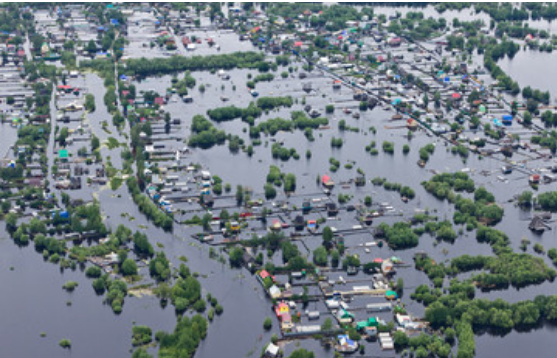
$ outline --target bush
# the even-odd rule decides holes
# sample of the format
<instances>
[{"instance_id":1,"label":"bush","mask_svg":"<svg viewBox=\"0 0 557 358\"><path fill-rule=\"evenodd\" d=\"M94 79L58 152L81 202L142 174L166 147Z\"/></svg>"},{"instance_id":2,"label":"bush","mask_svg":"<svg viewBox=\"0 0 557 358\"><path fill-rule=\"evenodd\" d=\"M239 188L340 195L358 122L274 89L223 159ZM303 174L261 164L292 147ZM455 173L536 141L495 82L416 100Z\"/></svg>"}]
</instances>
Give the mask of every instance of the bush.
<instances>
[{"instance_id":1,"label":"bush","mask_svg":"<svg viewBox=\"0 0 557 358\"><path fill-rule=\"evenodd\" d=\"M264 320L263 327L264 329L268 331L269 330L272 328L272 319L269 317L268 317Z\"/></svg>"},{"instance_id":2,"label":"bush","mask_svg":"<svg viewBox=\"0 0 557 358\"><path fill-rule=\"evenodd\" d=\"M86 276L90 278L97 278L101 276L102 275L102 271L99 267L95 266L91 266L87 268L85 272Z\"/></svg>"},{"instance_id":3,"label":"bush","mask_svg":"<svg viewBox=\"0 0 557 358\"><path fill-rule=\"evenodd\" d=\"M392 154L394 153L394 142L384 141L382 145L382 147L383 151L387 153Z\"/></svg>"},{"instance_id":4,"label":"bush","mask_svg":"<svg viewBox=\"0 0 557 358\"><path fill-rule=\"evenodd\" d=\"M133 326L132 331L132 345L135 346L145 345L151 343L152 339L152 331L150 327L146 326Z\"/></svg>"},{"instance_id":5,"label":"bush","mask_svg":"<svg viewBox=\"0 0 557 358\"><path fill-rule=\"evenodd\" d=\"M78 282L74 281L68 281L62 286L66 291L70 292L74 291L75 288L79 285Z\"/></svg>"}]
</instances>

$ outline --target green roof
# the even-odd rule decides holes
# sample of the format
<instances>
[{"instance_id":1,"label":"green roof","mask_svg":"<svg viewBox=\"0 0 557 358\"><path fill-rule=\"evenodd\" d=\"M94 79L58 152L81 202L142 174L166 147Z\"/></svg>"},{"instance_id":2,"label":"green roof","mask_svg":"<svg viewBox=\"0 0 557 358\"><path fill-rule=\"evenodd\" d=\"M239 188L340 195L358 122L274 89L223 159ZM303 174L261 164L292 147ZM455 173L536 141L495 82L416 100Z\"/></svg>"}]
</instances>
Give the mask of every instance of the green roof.
<instances>
[{"instance_id":1,"label":"green roof","mask_svg":"<svg viewBox=\"0 0 557 358\"><path fill-rule=\"evenodd\" d=\"M59 151L59 158L65 159L63 158L68 158L68 151L64 149Z\"/></svg>"}]
</instances>

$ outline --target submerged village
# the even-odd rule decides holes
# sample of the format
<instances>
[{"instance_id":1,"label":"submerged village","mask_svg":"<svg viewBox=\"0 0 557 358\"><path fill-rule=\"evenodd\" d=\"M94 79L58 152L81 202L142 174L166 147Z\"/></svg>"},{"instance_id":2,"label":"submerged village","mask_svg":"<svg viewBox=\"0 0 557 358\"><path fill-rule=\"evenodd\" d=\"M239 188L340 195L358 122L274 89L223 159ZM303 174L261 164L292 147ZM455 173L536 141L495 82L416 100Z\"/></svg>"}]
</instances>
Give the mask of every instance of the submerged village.
<instances>
[{"instance_id":1,"label":"submerged village","mask_svg":"<svg viewBox=\"0 0 557 358\"><path fill-rule=\"evenodd\" d=\"M293 357L419 357L553 356L557 309L555 217L557 210L557 110L551 67L557 40L557 4L545 3L66 3L61 5L4 3L0 7L0 131L1 169L0 279L6 292L1 299L3 355L14 357Z\"/></svg>"}]
</instances>

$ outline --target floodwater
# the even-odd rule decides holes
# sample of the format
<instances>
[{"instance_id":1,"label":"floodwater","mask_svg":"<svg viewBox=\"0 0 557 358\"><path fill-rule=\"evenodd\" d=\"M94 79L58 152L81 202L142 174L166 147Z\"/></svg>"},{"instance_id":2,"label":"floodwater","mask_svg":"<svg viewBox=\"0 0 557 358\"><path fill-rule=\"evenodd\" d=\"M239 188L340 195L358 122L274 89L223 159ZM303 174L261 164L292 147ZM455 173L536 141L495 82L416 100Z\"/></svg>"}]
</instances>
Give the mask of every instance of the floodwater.
<instances>
[{"instance_id":1,"label":"floodwater","mask_svg":"<svg viewBox=\"0 0 557 358\"><path fill-rule=\"evenodd\" d=\"M516 54L512 60L506 57L498 62L502 70L518 82L521 88L529 86L535 89L539 89L543 91L554 91L555 83L557 79L557 69L549 64L556 62L557 54L555 51L551 53L543 52L536 50L523 49Z\"/></svg>"},{"instance_id":2,"label":"floodwater","mask_svg":"<svg viewBox=\"0 0 557 358\"><path fill-rule=\"evenodd\" d=\"M315 142L309 142L300 131L278 134L273 138L263 136L252 158L241 152L232 155L226 145L206 150L195 149L184 161L200 163L234 187L239 184L253 188L259 197L270 165L278 165L282 171L297 173L297 194L324 196L315 183L316 174L331 174L338 184L356 177L356 168L361 168L369 179L378 176L412 187L416 192L416 198L405 205L396 193L368 184L361 188L342 189L339 184L334 193L355 193L350 203L354 205L370 194L375 203L388 202L407 219L418 209L427 209L442 220L451 220L453 211L447 203L434 198L423 189L419 182L431 178L433 171L452 172L472 167L471 175L478 185L485 185L505 208L505 218L496 226L510 235L513 249L517 250L523 236L548 248L557 247L554 230L536 237L526 228L532 213L519 210L506 202L515 195L529 188L525 175L515 171L505 183L497 179L501 163L488 158L483 160L471 155L466 162L451 153L443 142L418 131L409 142L406 128L388 129L398 124L389 120L394 113L380 108L362 113L359 121L342 113L342 107L356 110L357 104L348 88L333 92L330 79L317 71L304 80L299 80L296 72L286 80L278 78L285 68L279 68L274 82L256 84L260 96L293 96L298 102L290 109L281 109L263 115L257 122L277 117L288 118L291 110L303 110L302 98L323 113L326 104L335 103L335 113L328 116L332 130L314 130ZM126 297L123 314L117 315L94 294L91 283L82 272L67 270L61 274L58 266L42 262L42 256L31 247L17 248L2 229L0 236L0 271L3 293L0 297L2 355L16 358L37 356L60 357L126 357L131 349L131 328L134 323L149 326L154 330L173 330L176 320L172 307L162 308L154 297ZM224 307L224 313L210 324L207 338L198 349L195 357L257 357L273 333L278 333L276 320L272 331L263 333L262 324L265 317L272 316L271 304L257 281L245 270L233 270L209 257L209 248L190 238L199 229L176 226L173 233L167 233L150 225L134 204L124 185L116 191L103 187L85 186L71 195L89 200L98 198L108 227L114 230L120 224L146 232L155 248L160 243L175 268L180 264L179 257L185 255L192 272L198 272L205 293L212 293ZM208 109L228 105L246 107L253 99L246 88L249 73L256 75L256 70L230 70L231 80L223 81L210 72L193 72L198 85L190 91L195 103L171 102L164 108L183 123L171 132L185 139L189 136L191 119L196 114L205 114ZM359 245L373 239L369 233L346 236L347 251L359 254L364 263L378 257L399 256L404 262L411 263L414 251L425 250L439 263L464 254L491 254L491 247L476 242L474 233L463 233L454 244L441 243L424 233L416 249L395 251L376 247L368 254ZM499 356L518 357L533 353L543 357L557 348L552 337L556 327L544 326L530 333L512 332L502 338L484 334L476 338L477 357ZM551 55L532 51L520 52L511 60L501 60L500 66L521 84L543 89L551 89ZM112 136L123 142L127 141L114 128L103 104L104 87L98 75L88 74L74 81L82 81L96 97L97 111L88 115L87 122L91 131L103 141ZM557 294L556 283L545 283L538 286L476 294L491 299L502 298L511 302L532 298L539 294ZM404 301L412 314L422 315L424 307L408 298L415 286L430 283L425 274L408 267L398 271L405 283ZM271 158L272 141L284 141L284 147L296 149L301 159L284 162ZM171 76L146 79L137 85L138 91L154 89L163 95L170 86ZM0 154L4 155L15 141L15 129L4 123L0 128ZM242 130L249 127L238 119L215 126L249 141L249 135ZM438 147L425 168L417 166L418 148L433 142ZM299 345L315 351L317 357L333 357L333 351L324 349L318 341L304 340ZM121 167L120 148L110 150L104 146L100 152L105 160L109 155L115 167ZM320 236L305 238L299 250L308 254L321 244ZM341 210L338 221L326 224L343 227L354 221L354 214ZM222 52L232 51L239 42L233 42L232 35L222 34ZM341 118L360 131L339 133L337 127ZM381 352L375 343L366 347L367 355L393 356L391 352ZM395 142L395 154L382 153L381 145L384 140ZM69 280L79 281L79 287L71 294L63 290L62 285ZM329 160L332 156L342 163L337 173L329 173ZM477 17L465 13L447 12L443 16L471 20ZM345 143L341 149L330 148L331 137L342 137ZM373 157L363 149L372 141L376 142L379 154ZM62 350L57 344L62 337L72 340L72 350ZM308 95L301 90L304 83L311 83L317 91ZM390 14L407 8L377 8L376 12ZM402 216L387 216L374 221L392 223ZM410 11L424 11L427 17L437 13L429 7ZM408 155L402 155L402 146L408 143L413 148ZM299 346L296 342L283 347L287 354ZM203 44L195 54L214 53ZM102 130L101 122L107 120L111 135ZM210 85L203 94L198 89L200 84ZM312 150L312 159L305 159L305 150ZM301 196L289 198L290 203L299 203ZM353 169L343 168L347 162L354 162ZM269 260L280 263L280 253ZM542 186L540 191L551 190L554 186ZM230 98L225 104L220 100L221 95ZM488 177L478 173L483 170L489 172ZM366 304L356 299L354 306ZM378 131L375 135L369 130L372 126ZM279 192L278 200L287 198ZM242 49L252 46L245 42ZM211 33L199 33L204 38Z\"/></svg>"}]
</instances>

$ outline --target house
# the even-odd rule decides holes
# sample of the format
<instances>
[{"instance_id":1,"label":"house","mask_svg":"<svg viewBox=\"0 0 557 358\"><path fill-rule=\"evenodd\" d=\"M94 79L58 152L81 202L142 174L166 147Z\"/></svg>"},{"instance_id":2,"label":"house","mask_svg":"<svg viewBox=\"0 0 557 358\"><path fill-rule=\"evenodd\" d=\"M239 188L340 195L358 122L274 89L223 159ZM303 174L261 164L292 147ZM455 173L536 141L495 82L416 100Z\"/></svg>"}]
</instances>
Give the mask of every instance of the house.
<instances>
[{"instance_id":1,"label":"house","mask_svg":"<svg viewBox=\"0 0 557 358\"><path fill-rule=\"evenodd\" d=\"M276 231L280 231L282 227L280 220L276 219L274 219L272 225L270 227L271 230Z\"/></svg>"},{"instance_id":2,"label":"house","mask_svg":"<svg viewBox=\"0 0 557 358\"><path fill-rule=\"evenodd\" d=\"M283 319L285 315L289 315L289 306L283 301L281 301L275 308L275 313L277 317L280 321L281 320Z\"/></svg>"},{"instance_id":3,"label":"house","mask_svg":"<svg viewBox=\"0 0 557 358\"><path fill-rule=\"evenodd\" d=\"M293 226L294 226L296 230L302 230L304 226L305 222L305 221L302 215L297 215L294 220Z\"/></svg>"},{"instance_id":4,"label":"house","mask_svg":"<svg viewBox=\"0 0 557 358\"><path fill-rule=\"evenodd\" d=\"M412 320L410 316L406 315L396 314L396 318L397 324L403 327L406 327L412 323Z\"/></svg>"},{"instance_id":5,"label":"house","mask_svg":"<svg viewBox=\"0 0 557 358\"><path fill-rule=\"evenodd\" d=\"M323 175L322 178L322 184L325 188L329 189L333 188L335 184L333 180L327 175Z\"/></svg>"},{"instance_id":6,"label":"house","mask_svg":"<svg viewBox=\"0 0 557 358\"><path fill-rule=\"evenodd\" d=\"M240 230L240 224L236 221L234 221L230 223L230 230L233 232L239 232Z\"/></svg>"},{"instance_id":7,"label":"house","mask_svg":"<svg viewBox=\"0 0 557 358\"><path fill-rule=\"evenodd\" d=\"M274 285L270 287L268 291L272 299L276 299L280 298L282 294L281 293L280 289L275 285Z\"/></svg>"},{"instance_id":8,"label":"house","mask_svg":"<svg viewBox=\"0 0 557 358\"><path fill-rule=\"evenodd\" d=\"M278 357L279 353L279 347L273 344L274 343L269 343L269 344L265 350L264 355L263 353L263 358L273 358Z\"/></svg>"},{"instance_id":9,"label":"house","mask_svg":"<svg viewBox=\"0 0 557 358\"><path fill-rule=\"evenodd\" d=\"M401 45L402 41L403 40L399 37L395 37L389 40L389 45L392 47L397 47Z\"/></svg>"},{"instance_id":10,"label":"house","mask_svg":"<svg viewBox=\"0 0 557 358\"><path fill-rule=\"evenodd\" d=\"M537 216L534 216L529 225L529 229L537 233L542 233L547 229L552 229L544 223L542 218L541 217L536 215Z\"/></svg>"},{"instance_id":11,"label":"house","mask_svg":"<svg viewBox=\"0 0 557 358\"><path fill-rule=\"evenodd\" d=\"M207 194L202 195L201 199L203 204L209 207L211 207L214 203L214 198L212 194L209 193Z\"/></svg>"},{"instance_id":12,"label":"house","mask_svg":"<svg viewBox=\"0 0 557 358\"><path fill-rule=\"evenodd\" d=\"M59 151L59 159L63 162L67 162L69 157L68 150L64 149L63 149Z\"/></svg>"},{"instance_id":13,"label":"house","mask_svg":"<svg viewBox=\"0 0 557 358\"><path fill-rule=\"evenodd\" d=\"M336 350L342 353L351 353L355 352L358 348L358 343L355 341L351 340L348 336L349 335L340 335L336 338L338 338L338 344L335 346Z\"/></svg>"},{"instance_id":14,"label":"house","mask_svg":"<svg viewBox=\"0 0 557 358\"><path fill-rule=\"evenodd\" d=\"M326 206L328 216L332 217L337 215L339 211L336 204L331 202L329 203L327 203Z\"/></svg>"}]
</instances>

